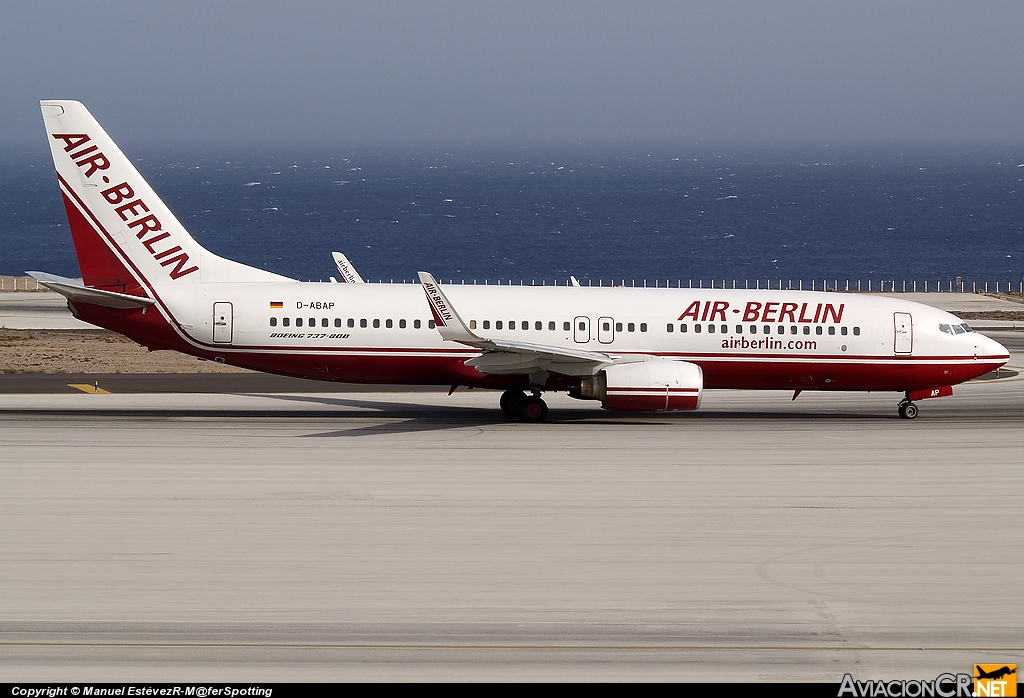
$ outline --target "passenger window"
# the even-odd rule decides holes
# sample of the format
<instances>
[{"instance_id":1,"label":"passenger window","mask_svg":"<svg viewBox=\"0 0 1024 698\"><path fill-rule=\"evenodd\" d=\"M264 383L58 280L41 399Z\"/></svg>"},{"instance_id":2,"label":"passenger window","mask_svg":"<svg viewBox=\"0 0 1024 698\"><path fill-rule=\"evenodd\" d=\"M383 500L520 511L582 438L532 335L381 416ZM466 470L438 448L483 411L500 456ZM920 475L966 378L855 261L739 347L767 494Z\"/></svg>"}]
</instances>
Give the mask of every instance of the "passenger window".
<instances>
[{"instance_id":1,"label":"passenger window","mask_svg":"<svg viewBox=\"0 0 1024 698\"><path fill-rule=\"evenodd\" d=\"M436 328L436 324L434 320L429 320L428 322L428 326L431 330Z\"/></svg>"},{"instance_id":2,"label":"passenger window","mask_svg":"<svg viewBox=\"0 0 1024 698\"><path fill-rule=\"evenodd\" d=\"M823 331L821 326L820 325L815 327L815 334L818 335L822 335Z\"/></svg>"},{"instance_id":3,"label":"passenger window","mask_svg":"<svg viewBox=\"0 0 1024 698\"><path fill-rule=\"evenodd\" d=\"M643 332L647 332L648 326L647 328L647 323L640 323L640 331Z\"/></svg>"},{"instance_id":4,"label":"passenger window","mask_svg":"<svg viewBox=\"0 0 1024 698\"><path fill-rule=\"evenodd\" d=\"M795 335L798 333L798 329L797 326L793 325L791 328L790 334Z\"/></svg>"},{"instance_id":5,"label":"passenger window","mask_svg":"<svg viewBox=\"0 0 1024 698\"><path fill-rule=\"evenodd\" d=\"M603 324L602 322L602 327L603 331L609 331L610 329L610 323L606 322L604 322Z\"/></svg>"},{"instance_id":6,"label":"passenger window","mask_svg":"<svg viewBox=\"0 0 1024 698\"><path fill-rule=\"evenodd\" d=\"M355 322L353 318L349 318L347 321L347 325L349 328L353 328L355 326Z\"/></svg>"},{"instance_id":7,"label":"passenger window","mask_svg":"<svg viewBox=\"0 0 1024 698\"><path fill-rule=\"evenodd\" d=\"M399 328L404 329L407 327L407 323L405 319L400 319L399 322Z\"/></svg>"},{"instance_id":8,"label":"passenger window","mask_svg":"<svg viewBox=\"0 0 1024 698\"><path fill-rule=\"evenodd\" d=\"M720 329L723 334L727 334L728 332L728 326L724 324L722 324Z\"/></svg>"},{"instance_id":9,"label":"passenger window","mask_svg":"<svg viewBox=\"0 0 1024 698\"><path fill-rule=\"evenodd\" d=\"M616 332L621 332L623 329L623 323L619 322L615 322L615 328Z\"/></svg>"},{"instance_id":10,"label":"passenger window","mask_svg":"<svg viewBox=\"0 0 1024 698\"><path fill-rule=\"evenodd\" d=\"M715 333L715 327L712 323L711 325L709 325L707 329L708 333Z\"/></svg>"},{"instance_id":11,"label":"passenger window","mask_svg":"<svg viewBox=\"0 0 1024 698\"><path fill-rule=\"evenodd\" d=\"M393 328L393 320L391 319L387 319L385 324L387 329L388 328Z\"/></svg>"},{"instance_id":12,"label":"passenger window","mask_svg":"<svg viewBox=\"0 0 1024 698\"><path fill-rule=\"evenodd\" d=\"M290 324L290 318L286 317L282 318L282 323L284 327L288 327Z\"/></svg>"},{"instance_id":13,"label":"passenger window","mask_svg":"<svg viewBox=\"0 0 1024 698\"><path fill-rule=\"evenodd\" d=\"M743 326L741 325L736 325L736 334L742 334L743 332Z\"/></svg>"},{"instance_id":14,"label":"passenger window","mask_svg":"<svg viewBox=\"0 0 1024 698\"><path fill-rule=\"evenodd\" d=\"M360 319L360 327L362 328L366 328L367 326L367 319L363 318L364 319Z\"/></svg>"},{"instance_id":15,"label":"passenger window","mask_svg":"<svg viewBox=\"0 0 1024 698\"><path fill-rule=\"evenodd\" d=\"M570 322L565 321L567 322L563 322L563 331L569 331L571 330L571 326Z\"/></svg>"},{"instance_id":16,"label":"passenger window","mask_svg":"<svg viewBox=\"0 0 1024 698\"><path fill-rule=\"evenodd\" d=\"M295 322L295 326L298 327L302 327L303 325L303 319L301 318L296 318Z\"/></svg>"},{"instance_id":17,"label":"passenger window","mask_svg":"<svg viewBox=\"0 0 1024 698\"><path fill-rule=\"evenodd\" d=\"M666 327L666 331L669 333L673 333L674 331L674 324L672 323L668 323Z\"/></svg>"},{"instance_id":18,"label":"passenger window","mask_svg":"<svg viewBox=\"0 0 1024 698\"><path fill-rule=\"evenodd\" d=\"M536 321L535 324L535 330L540 331L543 329L543 323L540 321Z\"/></svg>"},{"instance_id":19,"label":"passenger window","mask_svg":"<svg viewBox=\"0 0 1024 698\"><path fill-rule=\"evenodd\" d=\"M334 326L338 328L342 327L342 322L340 318L335 318L334 322Z\"/></svg>"},{"instance_id":20,"label":"passenger window","mask_svg":"<svg viewBox=\"0 0 1024 698\"><path fill-rule=\"evenodd\" d=\"M627 324L627 331L630 332L634 332L635 330L635 323L631 323L633 322Z\"/></svg>"},{"instance_id":21,"label":"passenger window","mask_svg":"<svg viewBox=\"0 0 1024 698\"><path fill-rule=\"evenodd\" d=\"M556 323L553 321L549 321L548 324L548 330L553 332L556 328Z\"/></svg>"},{"instance_id":22,"label":"passenger window","mask_svg":"<svg viewBox=\"0 0 1024 698\"><path fill-rule=\"evenodd\" d=\"M771 327L767 325L763 325L763 334L768 335L771 331Z\"/></svg>"},{"instance_id":23,"label":"passenger window","mask_svg":"<svg viewBox=\"0 0 1024 698\"><path fill-rule=\"evenodd\" d=\"M702 325L698 324L695 324L694 328L694 332L697 333L701 333L702 329Z\"/></svg>"},{"instance_id":24,"label":"passenger window","mask_svg":"<svg viewBox=\"0 0 1024 698\"><path fill-rule=\"evenodd\" d=\"M841 327L841 335L846 336L848 333L848 329L846 326L842 326L844 327Z\"/></svg>"},{"instance_id":25,"label":"passenger window","mask_svg":"<svg viewBox=\"0 0 1024 698\"><path fill-rule=\"evenodd\" d=\"M757 326L752 324L749 328L751 334L757 334Z\"/></svg>"},{"instance_id":26,"label":"passenger window","mask_svg":"<svg viewBox=\"0 0 1024 698\"><path fill-rule=\"evenodd\" d=\"M584 331L588 328L587 327L586 322L581 321L579 324L579 330Z\"/></svg>"},{"instance_id":27,"label":"passenger window","mask_svg":"<svg viewBox=\"0 0 1024 698\"><path fill-rule=\"evenodd\" d=\"M324 327L328 327L329 325L329 319L324 317L321 321L321 326Z\"/></svg>"},{"instance_id":28,"label":"passenger window","mask_svg":"<svg viewBox=\"0 0 1024 698\"><path fill-rule=\"evenodd\" d=\"M853 332L854 336L859 336L860 334L860 329L857 325L853 328Z\"/></svg>"},{"instance_id":29,"label":"passenger window","mask_svg":"<svg viewBox=\"0 0 1024 698\"><path fill-rule=\"evenodd\" d=\"M529 326L529 321L521 321L520 325L521 329L525 330L529 330L530 324Z\"/></svg>"},{"instance_id":30,"label":"passenger window","mask_svg":"<svg viewBox=\"0 0 1024 698\"><path fill-rule=\"evenodd\" d=\"M380 320L378 319L374 319L373 322L373 327L375 328L379 328L380 326Z\"/></svg>"},{"instance_id":31,"label":"passenger window","mask_svg":"<svg viewBox=\"0 0 1024 698\"><path fill-rule=\"evenodd\" d=\"M490 329L490 321L486 320L482 321L482 326L484 330Z\"/></svg>"},{"instance_id":32,"label":"passenger window","mask_svg":"<svg viewBox=\"0 0 1024 698\"><path fill-rule=\"evenodd\" d=\"M513 319L513 321L509 321L508 326L508 330L512 330L516 329L516 323Z\"/></svg>"},{"instance_id":33,"label":"passenger window","mask_svg":"<svg viewBox=\"0 0 1024 698\"><path fill-rule=\"evenodd\" d=\"M686 333L688 329L688 328L687 324L683 323L684 324L680 324L680 332L682 333Z\"/></svg>"},{"instance_id":34,"label":"passenger window","mask_svg":"<svg viewBox=\"0 0 1024 698\"><path fill-rule=\"evenodd\" d=\"M500 330L504 329L503 328L503 322L501 321L496 321L495 324L495 329Z\"/></svg>"},{"instance_id":35,"label":"passenger window","mask_svg":"<svg viewBox=\"0 0 1024 698\"><path fill-rule=\"evenodd\" d=\"M415 329L420 329L421 327L421 320L417 319L415 320L414 321L414 325L413 325Z\"/></svg>"},{"instance_id":36,"label":"passenger window","mask_svg":"<svg viewBox=\"0 0 1024 698\"><path fill-rule=\"evenodd\" d=\"M275 327L277 326L277 318L275 317L271 317L269 322L270 326Z\"/></svg>"},{"instance_id":37,"label":"passenger window","mask_svg":"<svg viewBox=\"0 0 1024 698\"><path fill-rule=\"evenodd\" d=\"M828 334L831 335L835 335L835 326L829 326L828 329Z\"/></svg>"},{"instance_id":38,"label":"passenger window","mask_svg":"<svg viewBox=\"0 0 1024 698\"><path fill-rule=\"evenodd\" d=\"M316 327L316 319L314 318L309 318L309 327Z\"/></svg>"},{"instance_id":39,"label":"passenger window","mask_svg":"<svg viewBox=\"0 0 1024 698\"><path fill-rule=\"evenodd\" d=\"M476 320L470 320L469 325L470 329L475 329L477 328L477 324Z\"/></svg>"},{"instance_id":40,"label":"passenger window","mask_svg":"<svg viewBox=\"0 0 1024 698\"><path fill-rule=\"evenodd\" d=\"M810 327L806 325L804 326L803 327L803 334L805 335L809 335L810 333ZM860 332L854 332L856 333L854 334L858 333Z\"/></svg>"}]
</instances>

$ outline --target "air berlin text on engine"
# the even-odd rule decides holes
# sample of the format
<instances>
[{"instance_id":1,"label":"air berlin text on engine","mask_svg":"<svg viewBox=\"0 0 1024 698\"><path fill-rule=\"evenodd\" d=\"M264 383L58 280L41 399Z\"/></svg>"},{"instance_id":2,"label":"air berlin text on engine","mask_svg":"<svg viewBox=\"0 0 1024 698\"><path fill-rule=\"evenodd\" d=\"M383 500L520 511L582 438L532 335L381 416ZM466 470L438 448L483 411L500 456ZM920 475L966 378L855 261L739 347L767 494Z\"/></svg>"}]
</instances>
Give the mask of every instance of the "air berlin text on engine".
<instances>
[{"instance_id":1,"label":"air berlin text on engine","mask_svg":"<svg viewBox=\"0 0 1024 698\"><path fill-rule=\"evenodd\" d=\"M117 214L133 231L151 255L164 267L173 267L168 270L171 279L177 279L199 270L198 266L185 267L190 257L177 245L166 247L169 243L164 242L161 250L154 247L158 243L171 237L170 233L163 230L160 222L140 198L133 198L136 194L125 181L100 192L106 202L114 206ZM86 134L52 134L54 139L63 140L66 144L64 149L79 168L88 167L84 177L91 178L97 171L109 169L110 163L96 145L89 145L92 139ZM102 182L109 184L110 180L105 174ZM75 149L85 145L80 151Z\"/></svg>"}]
</instances>

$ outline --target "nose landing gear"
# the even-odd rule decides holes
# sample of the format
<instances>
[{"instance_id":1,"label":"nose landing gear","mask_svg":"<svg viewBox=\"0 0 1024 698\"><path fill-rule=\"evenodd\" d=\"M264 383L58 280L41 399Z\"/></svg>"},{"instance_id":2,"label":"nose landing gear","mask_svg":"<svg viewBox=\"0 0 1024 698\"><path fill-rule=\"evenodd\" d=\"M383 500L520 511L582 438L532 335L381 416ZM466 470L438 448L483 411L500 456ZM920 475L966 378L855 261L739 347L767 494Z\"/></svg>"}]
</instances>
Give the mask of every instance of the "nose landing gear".
<instances>
[{"instance_id":1,"label":"nose landing gear","mask_svg":"<svg viewBox=\"0 0 1024 698\"><path fill-rule=\"evenodd\" d=\"M502 393L499 404L503 413L509 416L518 416L523 422L541 422L547 417L548 407L538 393L527 395L520 390L511 389Z\"/></svg>"},{"instance_id":2,"label":"nose landing gear","mask_svg":"<svg viewBox=\"0 0 1024 698\"><path fill-rule=\"evenodd\" d=\"M915 419L918 414L918 409L916 404L907 399L905 399L899 403L898 410L899 415L901 418L910 420Z\"/></svg>"}]
</instances>

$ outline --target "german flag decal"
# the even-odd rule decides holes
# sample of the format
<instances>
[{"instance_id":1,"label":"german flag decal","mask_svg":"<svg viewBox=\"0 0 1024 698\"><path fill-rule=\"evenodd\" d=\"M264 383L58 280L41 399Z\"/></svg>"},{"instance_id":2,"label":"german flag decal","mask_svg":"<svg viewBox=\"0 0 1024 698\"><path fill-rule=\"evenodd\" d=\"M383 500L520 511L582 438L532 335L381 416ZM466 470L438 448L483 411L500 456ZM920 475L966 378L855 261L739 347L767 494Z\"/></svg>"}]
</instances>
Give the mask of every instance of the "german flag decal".
<instances>
[{"instance_id":1,"label":"german flag decal","mask_svg":"<svg viewBox=\"0 0 1024 698\"><path fill-rule=\"evenodd\" d=\"M270 308L273 309L279 309L283 308L283 302L277 301L271 301L270 304Z\"/></svg>"}]
</instances>

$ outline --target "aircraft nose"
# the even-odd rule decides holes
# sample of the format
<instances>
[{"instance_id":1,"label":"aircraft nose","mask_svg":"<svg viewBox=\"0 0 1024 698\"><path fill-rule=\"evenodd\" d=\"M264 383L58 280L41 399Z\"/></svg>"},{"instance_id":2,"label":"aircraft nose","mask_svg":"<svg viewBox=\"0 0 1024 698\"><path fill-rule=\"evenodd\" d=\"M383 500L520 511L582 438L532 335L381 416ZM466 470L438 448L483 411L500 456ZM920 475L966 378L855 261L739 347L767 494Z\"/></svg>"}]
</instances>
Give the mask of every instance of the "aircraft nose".
<instances>
[{"instance_id":1,"label":"aircraft nose","mask_svg":"<svg viewBox=\"0 0 1024 698\"><path fill-rule=\"evenodd\" d=\"M980 335L981 341L979 348L979 355L996 357L1001 356L1008 356L1009 352L1004 346L995 340L985 335Z\"/></svg>"}]
</instances>

